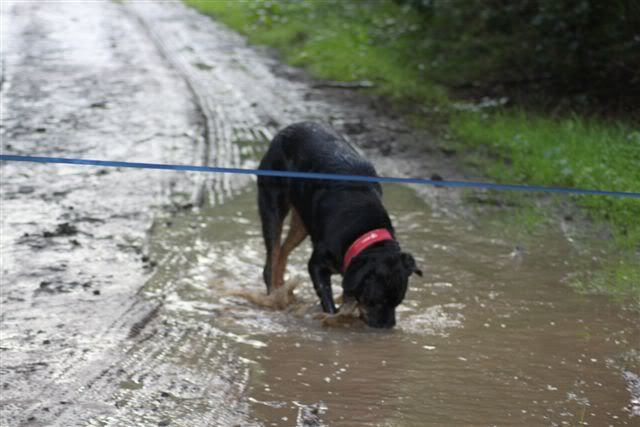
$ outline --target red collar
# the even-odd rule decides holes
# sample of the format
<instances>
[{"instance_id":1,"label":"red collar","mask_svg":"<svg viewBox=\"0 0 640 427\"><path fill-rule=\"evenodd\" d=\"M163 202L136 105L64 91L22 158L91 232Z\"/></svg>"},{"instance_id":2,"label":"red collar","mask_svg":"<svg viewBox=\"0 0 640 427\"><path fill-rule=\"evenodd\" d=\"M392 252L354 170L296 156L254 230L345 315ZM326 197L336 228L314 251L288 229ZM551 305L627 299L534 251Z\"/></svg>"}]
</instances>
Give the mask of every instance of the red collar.
<instances>
[{"instance_id":1,"label":"red collar","mask_svg":"<svg viewBox=\"0 0 640 427\"><path fill-rule=\"evenodd\" d=\"M342 271L345 273L353 258L355 257L368 247L376 243L387 240L394 240L390 232L386 229L375 229L364 234L354 241L348 249L344 258L343 267Z\"/></svg>"}]
</instances>

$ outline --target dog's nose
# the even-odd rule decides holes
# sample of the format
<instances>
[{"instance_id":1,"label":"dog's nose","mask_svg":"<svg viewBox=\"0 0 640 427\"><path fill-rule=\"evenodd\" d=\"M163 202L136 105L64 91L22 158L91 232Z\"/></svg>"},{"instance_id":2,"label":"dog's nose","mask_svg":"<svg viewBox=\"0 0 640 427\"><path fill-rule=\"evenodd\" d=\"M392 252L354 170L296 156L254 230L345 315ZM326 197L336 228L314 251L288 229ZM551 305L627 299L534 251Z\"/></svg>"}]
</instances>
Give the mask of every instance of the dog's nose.
<instances>
[{"instance_id":1,"label":"dog's nose","mask_svg":"<svg viewBox=\"0 0 640 427\"><path fill-rule=\"evenodd\" d=\"M382 327L382 328L389 329L394 327L396 323L395 318L392 318L391 320L385 323Z\"/></svg>"},{"instance_id":2,"label":"dog's nose","mask_svg":"<svg viewBox=\"0 0 640 427\"><path fill-rule=\"evenodd\" d=\"M380 329L390 329L394 327L395 325L395 320L391 320L393 321L386 322L382 322L370 324L369 326Z\"/></svg>"},{"instance_id":3,"label":"dog's nose","mask_svg":"<svg viewBox=\"0 0 640 427\"><path fill-rule=\"evenodd\" d=\"M378 317L372 316L362 316L363 320L367 323L367 325L374 328L383 329L389 329L394 327L396 323L395 316L391 314L391 316Z\"/></svg>"}]
</instances>

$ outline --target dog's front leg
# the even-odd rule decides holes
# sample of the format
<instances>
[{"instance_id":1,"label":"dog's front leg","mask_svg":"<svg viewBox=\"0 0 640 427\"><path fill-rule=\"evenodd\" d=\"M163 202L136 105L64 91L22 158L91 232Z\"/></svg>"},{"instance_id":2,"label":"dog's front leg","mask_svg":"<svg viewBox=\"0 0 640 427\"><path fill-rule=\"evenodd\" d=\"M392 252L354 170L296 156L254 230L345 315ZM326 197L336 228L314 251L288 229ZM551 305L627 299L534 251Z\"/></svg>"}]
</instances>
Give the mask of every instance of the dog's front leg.
<instances>
[{"instance_id":1,"label":"dog's front leg","mask_svg":"<svg viewBox=\"0 0 640 427\"><path fill-rule=\"evenodd\" d=\"M309 262L308 267L310 276L317 294L320 298L323 311L330 314L335 314L337 311L333 298L331 284L331 270L320 261L315 250Z\"/></svg>"}]
</instances>

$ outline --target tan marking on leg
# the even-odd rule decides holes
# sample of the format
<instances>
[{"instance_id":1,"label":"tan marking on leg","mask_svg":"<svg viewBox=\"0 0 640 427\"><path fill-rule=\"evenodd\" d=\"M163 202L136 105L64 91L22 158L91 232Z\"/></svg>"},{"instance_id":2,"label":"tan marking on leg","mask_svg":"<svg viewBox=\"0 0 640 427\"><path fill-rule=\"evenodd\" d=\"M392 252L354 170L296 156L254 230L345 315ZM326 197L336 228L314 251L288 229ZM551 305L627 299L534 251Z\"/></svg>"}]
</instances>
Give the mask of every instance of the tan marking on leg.
<instances>
[{"instance_id":1,"label":"tan marking on leg","mask_svg":"<svg viewBox=\"0 0 640 427\"><path fill-rule=\"evenodd\" d=\"M276 276L275 274L278 263L279 265L280 254L281 240L282 224L279 224L278 228L275 234L277 237L272 244L271 251L271 256L269 261L271 266L271 285L270 292L272 292L279 286L276 282Z\"/></svg>"},{"instance_id":2,"label":"tan marking on leg","mask_svg":"<svg viewBox=\"0 0 640 427\"><path fill-rule=\"evenodd\" d=\"M307 236L307 232L303 224L299 215L293 207L290 213L290 226L287 236L278 253L278 258L273 268L272 285L274 289L280 288L284 283L284 276L289 255Z\"/></svg>"}]
</instances>

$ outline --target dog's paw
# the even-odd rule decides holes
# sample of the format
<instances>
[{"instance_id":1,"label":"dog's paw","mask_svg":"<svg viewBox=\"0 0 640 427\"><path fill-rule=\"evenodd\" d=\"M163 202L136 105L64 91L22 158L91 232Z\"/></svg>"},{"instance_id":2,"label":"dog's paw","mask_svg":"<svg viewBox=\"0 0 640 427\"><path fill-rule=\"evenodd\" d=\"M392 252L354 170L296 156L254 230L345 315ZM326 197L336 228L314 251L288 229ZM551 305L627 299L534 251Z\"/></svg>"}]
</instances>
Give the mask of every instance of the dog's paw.
<instances>
[{"instance_id":1,"label":"dog's paw","mask_svg":"<svg viewBox=\"0 0 640 427\"><path fill-rule=\"evenodd\" d=\"M270 297L272 297L273 303L274 308L282 310L288 307L297 300L294 293L295 288L299 285L295 282L290 282L292 283L285 284L276 289L271 293Z\"/></svg>"},{"instance_id":2,"label":"dog's paw","mask_svg":"<svg viewBox=\"0 0 640 427\"><path fill-rule=\"evenodd\" d=\"M323 326L331 327L335 326L348 325L362 322L360 318L357 303L351 302L342 305L337 314L331 314L322 312L317 314L316 318L318 318Z\"/></svg>"}]
</instances>

